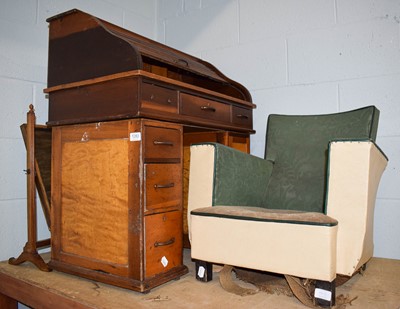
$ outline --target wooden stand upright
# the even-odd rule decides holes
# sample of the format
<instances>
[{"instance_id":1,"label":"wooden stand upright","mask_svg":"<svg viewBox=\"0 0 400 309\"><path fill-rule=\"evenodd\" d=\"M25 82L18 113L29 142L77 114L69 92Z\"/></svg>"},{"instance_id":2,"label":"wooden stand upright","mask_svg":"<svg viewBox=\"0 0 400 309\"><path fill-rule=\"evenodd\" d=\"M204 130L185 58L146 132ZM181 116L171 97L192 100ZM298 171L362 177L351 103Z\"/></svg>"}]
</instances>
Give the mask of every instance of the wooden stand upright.
<instances>
[{"instance_id":1,"label":"wooden stand upright","mask_svg":"<svg viewBox=\"0 0 400 309\"><path fill-rule=\"evenodd\" d=\"M27 168L26 172L27 176L27 217L28 239L19 258L9 258L9 264L18 265L27 261L31 262L41 270L44 271L52 271L44 261L37 251L38 248L50 244L49 240L37 242L37 217L36 196L35 173L36 175L35 162L35 128L36 118L32 103L29 107L29 111L27 114L27 137L26 141L27 157Z\"/></svg>"}]
</instances>

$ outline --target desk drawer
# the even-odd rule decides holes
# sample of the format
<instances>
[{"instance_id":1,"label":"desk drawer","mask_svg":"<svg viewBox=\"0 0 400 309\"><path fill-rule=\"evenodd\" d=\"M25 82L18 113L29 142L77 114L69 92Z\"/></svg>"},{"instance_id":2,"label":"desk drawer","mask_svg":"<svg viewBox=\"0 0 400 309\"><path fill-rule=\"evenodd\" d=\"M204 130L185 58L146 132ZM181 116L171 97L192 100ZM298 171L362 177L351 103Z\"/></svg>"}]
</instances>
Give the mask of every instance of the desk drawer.
<instances>
[{"instance_id":1,"label":"desk drawer","mask_svg":"<svg viewBox=\"0 0 400 309\"><path fill-rule=\"evenodd\" d=\"M181 154L181 131L177 129L160 127L155 126L145 125L144 128L144 156L146 161L150 161L160 159L163 161L167 161L170 159L176 159L180 160Z\"/></svg>"},{"instance_id":2,"label":"desk drawer","mask_svg":"<svg viewBox=\"0 0 400 309\"><path fill-rule=\"evenodd\" d=\"M228 123L230 122L230 116L231 106L229 105L199 97L183 93L181 93L181 113L184 115L197 117Z\"/></svg>"},{"instance_id":3,"label":"desk drawer","mask_svg":"<svg viewBox=\"0 0 400 309\"><path fill-rule=\"evenodd\" d=\"M145 217L145 239L146 244L145 249L146 262L145 271L145 277L148 278L155 275L169 270L182 264L182 217L180 211L174 211L146 216Z\"/></svg>"},{"instance_id":4,"label":"desk drawer","mask_svg":"<svg viewBox=\"0 0 400 309\"><path fill-rule=\"evenodd\" d=\"M246 128L252 129L252 110L235 106L233 106L232 109L232 123L236 125L239 125Z\"/></svg>"},{"instance_id":5,"label":"desk drawer","mask_svg":"<svg viewBox=\"0 0 400 309\"><path fill-rule=\"evenodd\" d=\"M182 180L182 173L181 164L145 164L145 200L146 210L156 210L165 208L176 207L176 208L180 207L181 202Z\"/></svg>"},{"instance_id":6,"label":"desk drawer","mask_svg":"<svg viewBox=\"0 0 400 309\"><path fill-rule=\"evenodd\" d=\"M178 91L152 84L146 83L142 83L142 96L141 105L143 109L150 109L155 110L172 113L178 113Z\"/></svg>"}]
</instances>

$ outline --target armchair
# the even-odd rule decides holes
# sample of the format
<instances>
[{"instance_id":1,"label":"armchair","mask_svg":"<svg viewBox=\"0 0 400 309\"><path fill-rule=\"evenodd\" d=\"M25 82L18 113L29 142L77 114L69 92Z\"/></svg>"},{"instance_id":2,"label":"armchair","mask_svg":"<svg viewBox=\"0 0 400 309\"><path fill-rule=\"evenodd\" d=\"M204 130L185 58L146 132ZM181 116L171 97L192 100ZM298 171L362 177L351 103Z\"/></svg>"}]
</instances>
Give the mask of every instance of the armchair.
<instances>
[{"instance_id":1,"label":"armchair","mask_svg":"<svg viewBox=\"0 0 400 309\"><path fill-rule=\"evenodd\" d=\"M188 207L189 236L191 244L191 254L196 263L196 279L203 281L212 281L212 264L217 263L271 272L316 280L314 299L319 305L332 306L335 301L335 279L337 274L351 276L371 258L373 253L373 221L376 193L381 176L387 164L387 158L375 144L380 110L373 106L363 108L335 114L295 116L283 115L269 115L267 127L265 155L263 159L214 143L191 145Z\"/></svg>"}]
</instances>

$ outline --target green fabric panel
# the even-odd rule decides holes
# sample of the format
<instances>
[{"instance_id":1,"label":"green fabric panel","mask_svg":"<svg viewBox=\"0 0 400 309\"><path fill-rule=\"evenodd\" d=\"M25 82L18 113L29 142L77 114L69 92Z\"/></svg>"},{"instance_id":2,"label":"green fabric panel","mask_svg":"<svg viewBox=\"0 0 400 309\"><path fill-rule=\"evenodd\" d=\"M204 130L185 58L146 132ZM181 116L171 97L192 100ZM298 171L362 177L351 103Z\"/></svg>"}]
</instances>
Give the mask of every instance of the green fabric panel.
<instances>
[{"instance_id":1,"label":"green fabric panel","mask_svg":"<svg viewBox=\"0 0 400 309\"><path fill-rule=\"evenodd\" d=\"M208 143L214 145L215 153L214 187L213 194L213 205L227 205L250 206L262 206L265 202L266 192L273 164L268 161L217 143Z\"/></svg>"},{"instance_id":2,"label":"green fabric panel","mask_svg":"<svg viewBox=\"0 0 400 309\"><path fill-rule=\"evenodd\" d=\"M268 121L265 158L275 162L267 192L266 207L272 209L286 209L321 212L325 213L325 199L328 147L330 141L338 139L346 140L351 139L376 139L379 114L379 110L372 106L367 107L347 112L323 115L302 115L298 116L280 115L270 115Z\"/></svg>"}]
</instances>

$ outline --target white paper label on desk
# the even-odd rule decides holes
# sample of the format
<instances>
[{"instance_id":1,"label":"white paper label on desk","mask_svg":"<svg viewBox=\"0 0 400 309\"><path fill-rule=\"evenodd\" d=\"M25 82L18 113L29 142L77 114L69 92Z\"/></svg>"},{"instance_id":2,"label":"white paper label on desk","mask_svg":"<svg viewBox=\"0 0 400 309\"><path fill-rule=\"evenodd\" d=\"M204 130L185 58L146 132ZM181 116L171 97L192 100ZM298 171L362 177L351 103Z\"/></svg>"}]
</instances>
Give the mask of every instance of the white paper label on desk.
<instances>
[{"instance_id":1,"label":"white paper label on desk","mask_svg":"<svg viewBox=\"0 0 400 309\"><path fill-rule=\"evenodd\" d=\"M332 295L331 291L320 289L321 288L316 288L314 293L314 297L317 298L322 299L327 301L331 301Z\"/></svg>"},{"instance_id":2,"label":"white paper label on desk","mask_svg":"<svg viewBox=\"0 0 400 309\"><path fill-rule=\"evenodd\" d=\"M141 141L141 132L131 132L130 135L130 141Z\"/></svg>"},{"instance_id":3,"label":"white paper label on desk","mask_svg":"<svg viewBox=\"0 0 400 309\"><path fill-rule=\"evenodd\" d=\"M200 266L198 270L198 277L200 278L204 278L205 271L205 267L201 266Z\"/></svg>"},{"instance_id":4,"label":"white paper label on desk","mask_svg":"<svg viewBox=\"0 0 400 309\"><path fill-rule=\"evenodd\" d=\"M161 259L161 262L164 267L166 267L168 265L168 261L166 257L164 255Z\"/></svg>"}]
</instances>

